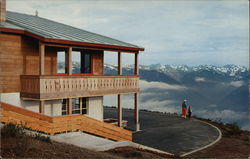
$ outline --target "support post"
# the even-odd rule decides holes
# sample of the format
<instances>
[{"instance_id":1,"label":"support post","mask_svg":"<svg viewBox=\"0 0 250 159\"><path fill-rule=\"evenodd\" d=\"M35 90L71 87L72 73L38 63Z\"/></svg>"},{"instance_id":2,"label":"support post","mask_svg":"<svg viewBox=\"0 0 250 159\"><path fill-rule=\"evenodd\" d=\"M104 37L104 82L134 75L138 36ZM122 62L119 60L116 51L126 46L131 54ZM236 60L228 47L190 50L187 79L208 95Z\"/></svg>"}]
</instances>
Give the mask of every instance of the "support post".
<instances>
[{"instance_id":1,"label":"support post","mask_svg":"<svg viewBox=\"0 0 250 159\"><path fill-rule=\"evenodd\" d=\"M135 53L135 59L134 64L135 62L134 67L134 73L135 75L139 75L139 56L138 58L139 54L140 53Z\"/></svg>"},{"instance_id":2,"label":"support post","mask_svg":"<svg viewBox=\"0 0 250 159\"><path fill-rule=\"evenodd\" d=\"M134 93L134 118L135 126L135 130L138 131L140 130L139 115L139 93Z\"/></svg>"},{"instance_id":3,"label":"support post","mask_svg":"<svg viewBox=\"0 0 250 159\"><path fill-rule=\"evenodd\" d=\"M68 70L67 71L68 75L72 75L72 47L69 47L67 51L67 55L68 53L67 57L67 61L68 67L67 65Z\"/></svg>"},{"instance_id":4,"label":"support post","mask_svg":"<svg viewBox=\"0 0 250 159\"><path fill-rule=\"evenodd\" d=\"M68 100L67 107L67 111L68 115L72 115L72 98L69 98Z\"/></svg>"},{"instance_id":5,"label":"support post","mask_svg":"<svg viewBox=\"0 0 250 159\"><path fill-rule=\"evenodd\" d=\"M122 127L122 99L121 94L118 94L117 98L118 96L118 127Z\"/></svg>"},{"instance_id":6,"label":"support post","mask_svg":"<svg viewBox=\"0 0 250 159\"><path fill-rule=\"evenodd\" d=\"M118 52L118 75L122 75L122 57L121 52Z\"/></svg>"},{"instance_id":7,"label":"support post","mask_svg":"<svg viewBox=\"0 0 250 159\"><path fill-rule=\"evenodd\" d=\"M39 113L44 114L44 101L39 101Z\"/></svg>"},{"instance_id":8,"label":"support post","mask_svg":"<svg viewBox=\"0 0 250 159\"><path fill-rule=\"evenodd\" d=\"M44 75L44 71L45 69L44 65L45 59L45 45L43 43L39 43L39 75Z\"/></svg>"}]
</instances>

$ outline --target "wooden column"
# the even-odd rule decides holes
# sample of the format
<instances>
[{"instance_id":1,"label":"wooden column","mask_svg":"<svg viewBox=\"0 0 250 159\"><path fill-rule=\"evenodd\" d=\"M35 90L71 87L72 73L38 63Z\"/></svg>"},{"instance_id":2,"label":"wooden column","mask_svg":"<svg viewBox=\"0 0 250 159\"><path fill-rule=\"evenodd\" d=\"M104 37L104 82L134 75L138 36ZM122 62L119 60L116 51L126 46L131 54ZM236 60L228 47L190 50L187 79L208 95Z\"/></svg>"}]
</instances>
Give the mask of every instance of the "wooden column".
<instances>
[{"instance_id":1,"label":"wooden column","mask_svg":"<svg viewBox=\"0 0 250 159\"><path fill-rule=\"evenodd\" d=\"M45 59L45 45L43 43L39 43L39 75L44 75L45 69L44 71L45 67L44 65Z\"/></svg>"},{"instance_id":2,"label":"wooden column","mask_svg":"<svg viewBox=\"0 0 250 159\"><path fill-rule=\"evenodd\" d=\"M66 61L67 59L67 68L68 70L67 71L68 75L72 75L72 47L69 47L67 51L67 55L68 53L67 57Z\"/></svg>"},{"instance_id":3,"label":"wooden column","mask_svg":"<svg viewBox=\"0 0 250 159\"><path fill-rule=\"evenodd\" d=\"M136 131L139 131L140 130L139 117L139 93L134 93L134 117L135 127Z\"/></svg>"},{"instance_id":4,"label":"wooden column","mask_svg":"<svg viewBox=\"0 0 250 159\"><path fill-rule=\"evenodd\" d=\"M138 60L139 56L138 58L139 54L140 53L135 53L135 59L134 64L135 62L134 67L134 73L135 75L139 75L139 58Z\"/></svg>"},{"instance_id":5,"label":"wooden column","mask_svg":"<svg viewBox=\"0 0 250 159\"><path fill-rule=\"evenodd\" d=\"M39 101L39 113L44 114L44 101Z\"/></svg>"},{"instance_id":6,"label":"wooden column","mask_svg":"<svg viewBox=\"0 0 250 159\"><path fill-rule=\"evenodd\" d=\"M118 75L122 75L122 57L121 52L118 52Z\"/></svg>"},{"instance_id":7,"label":"wooden column","mask_svg":"<svg viewBox=\"0 0 250 159\"><path fill-rule=\"evenodd\" d=\"M44 62L45 64L45 46L44 44L39 42L39 75L44 75L45 69ZM44 114L44 101L39 101L39 113Z\"/></svg>"},{"instance_id":8,"label":"wooden column","mask_svg":"<svg viewBox=\"0 0 250 159\"><path fill-rule=\"evenodd\" d=\"M68 100L67 107L67 111L68 115L71 115L72 113L72 98L69 98Z\"/></svg>"},{"instance_id":9,"label":"wooden column","mask_svg":"<svg viewBox=\"0 0 250 159\"><path fill-rule=\"evenodd\" d=\"M122 99L121 94L118 94L117 98L118 96L118 126L121 127L122 127Z\"/></svg>"}]
</instances>

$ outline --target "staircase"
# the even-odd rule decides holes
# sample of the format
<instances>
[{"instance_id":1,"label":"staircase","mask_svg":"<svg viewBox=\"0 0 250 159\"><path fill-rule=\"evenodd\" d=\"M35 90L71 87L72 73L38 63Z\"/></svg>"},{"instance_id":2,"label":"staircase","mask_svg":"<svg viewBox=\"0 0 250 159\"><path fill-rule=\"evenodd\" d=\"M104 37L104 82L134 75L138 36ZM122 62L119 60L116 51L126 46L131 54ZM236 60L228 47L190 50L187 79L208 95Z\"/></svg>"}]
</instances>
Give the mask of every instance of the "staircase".
<instances>
[{"instance_id":1,"label":"staircase","mask_svg":"<svg viewBox=\"0 0 250 159\"><path fill-rule=\"evenodd\" d=\"M80 131L106 138L118 141L132 141L132 132L116 126L96 120L86 116L78 114L72 115L53 117L34 112L18 107L8 104L0 102L0 110L1 122L7 123L11 123L24 126L24 127L29 128L33 130L38 131L52 135L65 132L72 131Z\"/></svg>"}]
</instances>

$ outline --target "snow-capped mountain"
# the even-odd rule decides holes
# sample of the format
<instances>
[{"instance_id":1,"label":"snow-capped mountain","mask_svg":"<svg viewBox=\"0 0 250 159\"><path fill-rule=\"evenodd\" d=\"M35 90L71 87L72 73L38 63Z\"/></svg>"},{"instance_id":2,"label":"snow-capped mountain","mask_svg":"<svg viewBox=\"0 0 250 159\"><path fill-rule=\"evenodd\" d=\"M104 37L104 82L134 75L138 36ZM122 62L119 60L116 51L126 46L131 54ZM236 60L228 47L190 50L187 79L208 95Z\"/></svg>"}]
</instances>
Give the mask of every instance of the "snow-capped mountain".
<instances>
[{"instance_id":1,"label":"snow-capped mountain","mask_svg":"<svg viewBox=\"0 0 250 159\"><path fill-rule=\"evenodd\" d=\"M220 66L206 65L192 66L192 67L185 65L167 65L153 64L151 65L140 65L139 67L141 72L140 74L142 79L143 79L147 78L147 74L151 73L152 74L159 74L155 76L160 78L154 80L161 81L161 76L162 75L166 77L171 78L177 82L178 83L183 83L189 82L196 78L205 78L211 80L218 79L216 80L225 81L235 81L244 79L248 78L248 74L249 70L246 67L242 66L230 65ZM105 65L105 73L110 74L116 74L117 66L106 64ZM125 65L123 66L124 74L131 74L134 68L134 65ZM161 82L166 82L168 81L164 80Z\"/></svg>"},{"instance_id":2,"label":"snow-capped mountain","mask_svg":"<svg viewBox=\"0 0 250 159\"><path fill-rule=\"evenodd\" d=\"M232 65L234 64L222 66L206 65L193 66L181 65L166 65L156 64L152 64L150 65L140 65L139 68L143 70L154 70L165 73L170 72L188 72L205 71L203 70L210 71L214 71L221 74L229 74L230 76L234 76L241 73L248 72L248 70L246 67L242 66ZM105 63L105 68L115 69L117 66L106 64ZM123 68L129 69L133 69L134 67L134 65L124 65Z\"/></svg>"}]
</instances>

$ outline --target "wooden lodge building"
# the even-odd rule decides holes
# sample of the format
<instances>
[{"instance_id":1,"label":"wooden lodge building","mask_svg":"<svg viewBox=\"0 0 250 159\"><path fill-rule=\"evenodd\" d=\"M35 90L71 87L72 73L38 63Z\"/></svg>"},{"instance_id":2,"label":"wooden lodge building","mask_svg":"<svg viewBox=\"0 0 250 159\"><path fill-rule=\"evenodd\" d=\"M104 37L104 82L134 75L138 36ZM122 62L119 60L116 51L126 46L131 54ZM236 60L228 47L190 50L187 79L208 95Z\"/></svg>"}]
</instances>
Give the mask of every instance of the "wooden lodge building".
<instances>
[{"instance_id":1,"label":"wooden lodge building","mask_svg":"<svg viewBox=\"0 0 250 159\"><path fill-rule=\"evenodd\" d=\"M38 16L6 11L6 4L5 0L0 0L0 102L1 122L8 123L21 124L29 128L49 134L53 135L57 133L72 131L81 131L115 140L131 140L132 136L131 131L122 128L122 94L134 94L134 119L136 130L139 130L139 115L138 111L139 103L139 71L138 56L140 51L144 51L144 49L135 45L124 42L53 21ZM117 124L112 124L104 122L103 115L103 95L117 95L118 107ZM110 51L117 53L118 65L118 75L104 75L104 51ZM123 75L122 70L122 53L129 53L134 54L134 75ZM76 52L80 54L80 73L76 73L72 72L72 52ZM64 57L64 73L58 73L58 57L60 52Z\"/></svg>"}]
</instances>

